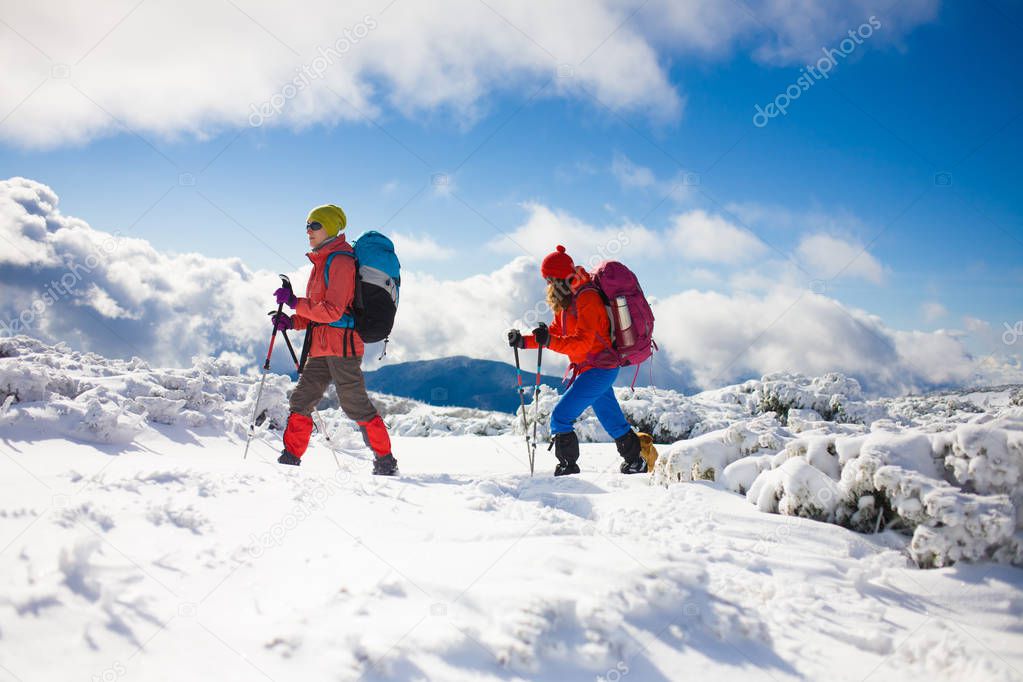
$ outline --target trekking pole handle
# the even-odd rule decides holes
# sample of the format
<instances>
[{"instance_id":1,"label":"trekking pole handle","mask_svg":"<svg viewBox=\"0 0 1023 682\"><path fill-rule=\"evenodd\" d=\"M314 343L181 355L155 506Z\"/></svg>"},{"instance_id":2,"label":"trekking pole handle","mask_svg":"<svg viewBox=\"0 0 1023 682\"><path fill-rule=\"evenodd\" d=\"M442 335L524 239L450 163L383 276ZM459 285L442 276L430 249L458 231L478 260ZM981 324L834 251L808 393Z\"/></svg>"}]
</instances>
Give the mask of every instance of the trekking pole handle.
<instances>
[{"instance_id":1,"label":"trekking pole handle","mask_svg":"<svg viewBox=\"0 0 1023 682\"><path fill-rule=\"evenodd\" d=\"M270 363L277 332L276 326L275 326L271 336L268 352L263 369L268 371L270 368ZM288 276L282 274L278 274L282 281L282 286L292 291L292 285ZM283 311L283 303L280 303L276 312L279 316ZM270 315L274 314L272 311Z\"/></svg>"}]
</instances>

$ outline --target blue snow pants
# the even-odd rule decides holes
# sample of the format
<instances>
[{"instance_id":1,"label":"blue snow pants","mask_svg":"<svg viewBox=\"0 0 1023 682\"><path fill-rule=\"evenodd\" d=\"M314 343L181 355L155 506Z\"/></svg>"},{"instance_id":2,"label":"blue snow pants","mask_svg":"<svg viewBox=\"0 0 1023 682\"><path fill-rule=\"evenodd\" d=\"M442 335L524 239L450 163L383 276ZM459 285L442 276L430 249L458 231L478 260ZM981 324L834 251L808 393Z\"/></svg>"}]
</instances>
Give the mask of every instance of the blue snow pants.
<instances>
[{"instance_id":1,"label":"blue snow pants","mask_svg":"<svg viewBox=\"0 0 1023 682\"><path fill-rule=\"evenodd\" d=\"M550 426L552 435L573 431L573 423L587 407L592 406L595 414L602 426L612 438L618 439L631 429L613 392L613 384L619 374L619 368L608 369L592 368L578 375L575 380L562 396L552 412Z\"/></svg>"}]
</instances>

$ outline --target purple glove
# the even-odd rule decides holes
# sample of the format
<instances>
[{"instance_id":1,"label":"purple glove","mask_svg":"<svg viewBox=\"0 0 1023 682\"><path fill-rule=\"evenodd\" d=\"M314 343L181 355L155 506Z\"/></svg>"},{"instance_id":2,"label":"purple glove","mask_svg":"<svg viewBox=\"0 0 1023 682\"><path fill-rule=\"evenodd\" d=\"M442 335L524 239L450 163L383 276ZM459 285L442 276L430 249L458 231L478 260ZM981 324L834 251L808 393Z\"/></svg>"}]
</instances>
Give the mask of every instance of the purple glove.
<instances>
[{"instance_id":1,"label":"purple glove","mask_svg":"<svg viewBox=\"0 0 1023 682\"><path fill-rule=\"evenodd\" d=\"M297 298L291 289L284 287L282 287L277 289L274 293L278 305L285 304L294 309L297 302Z\"/></svg>"},{"instance_id":2,"label":"purple glove","mask_svg":"<svg viewBox=\"0 0 1023 682\"><path fill-rule=\"evenodd\" d=\"M273 313L272 320L276 331L285 331L293 328L294 324L292 318L288 315L282 312L283 313Z\"/></svg>"}]
</instances>

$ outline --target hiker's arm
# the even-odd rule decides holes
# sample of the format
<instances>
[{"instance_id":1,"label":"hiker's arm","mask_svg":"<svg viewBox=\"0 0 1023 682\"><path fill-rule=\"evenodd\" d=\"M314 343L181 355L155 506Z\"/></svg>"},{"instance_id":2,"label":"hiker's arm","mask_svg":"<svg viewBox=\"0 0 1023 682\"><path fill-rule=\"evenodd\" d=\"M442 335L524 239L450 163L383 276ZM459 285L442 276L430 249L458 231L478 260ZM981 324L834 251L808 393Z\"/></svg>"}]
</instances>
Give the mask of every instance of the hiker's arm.
<instances>
[{"instance_id":1,"label":"hiker's arm","mask_svg":"<svg viewBox=\"0 0 1023 682\"><path fill-rule=\"evenodd\" d=\"M314 304L307 298L299 298L296 303L295 309L297 316L304 318L308 321L320 323L331 323L342 317L354 298L354 278L355 272L354 259L343 254L331 259L329 283L324 300Z\"/></svg>"},{"instance_id":2,"label":"hiker's arm","mask_svg":"<svg viewBox=\"0 0 1023 682\"><path fill-rule=\"evenodd\" d=\"M551 336L563 334L562 333L560 322L560 314L556 314L548 328ZM533 335L524 335L523 338L526 349L533 349L537 348L537 344Z\"/></svg>"},{"instance_id":3,"label":"hiker's arm","mask_svg":"<svg viewBox=\"0 0 1023 682\"><path fill-rule=\"evenodd\" d=\"M556 334L554 325L550 327L551 332L549 346L554 351L568 355L575 355L584 354L590 350L596 337L608 326L607 314L600 295L593 291L587 291L576 298L577 322L574 333L570 335L563 335L559 327Z\"/></svg>"}]
</instances>

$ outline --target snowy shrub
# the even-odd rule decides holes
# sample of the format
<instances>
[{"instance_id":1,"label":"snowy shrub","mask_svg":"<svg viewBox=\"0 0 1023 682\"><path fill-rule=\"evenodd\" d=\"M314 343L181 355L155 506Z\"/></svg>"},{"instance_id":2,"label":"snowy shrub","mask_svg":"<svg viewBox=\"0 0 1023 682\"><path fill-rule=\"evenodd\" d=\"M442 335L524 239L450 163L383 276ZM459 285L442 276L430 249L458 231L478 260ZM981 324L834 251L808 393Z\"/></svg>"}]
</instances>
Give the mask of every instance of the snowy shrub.
<instances>
[{"instance_id":1,"label":"snowy shrub","mask_svg":"<svg viewBox=\"0 0 1023 682\"><path fill-rule=\"evenodd\" d=\"M139 417L125 414L123 407L104 402L95 397L89 397L85 402L83 409L75 405L77 411L80 415L79 422L73 429L73 435L84 441L121 444L131 442L143 429L143 420Z\"/></svg>"},{"instance_id":2,"label":"snowy shrub","mask_svg":"<svg viewBox=\"0 0 1023 682\"><path fill-rule=\"evenodd\" d=\"M745 495L761 472L772 468L773 455L767 454L745 457L735 461L725 467L720 480L731 490L739 494Z\"/></svg>"},{"instance_id":3,"label":"snowy shrub","mask_svg":"<svg viewBox=\"0 0 1023 682\"><path fill-rule=\"evenodd\" d=\"M651 434L656 442L671 442L692 437L701 421L701 416L690 400L676 392L648 387L639 387L633 391L627 388L615 388L616 395L629 422L639 431Z\"/></svg>"},{"instance_id":4,"label":"snowy shrub","mask_svg":"<svg viewBox=\"0 0 1023 682\"><path fill-rule=\"evenodd\" d=\"M654 470L654 483L664 484L701 479L714 481L731 463L776 444L778 425L772 415L764 415L756 419L738 422L727 428L675 443L661 452Z\"/></svg>"},{"instance_id":5,"label":"snowy shrub","mask_svg":"<svg viewBox=\"0 0 1023 682\"><path fill-rule=\"evenodd\" d=\"M980 496L962 492L947 483L895 466L884 466L874 476L876 488L885 492L896 517L914 534L909 548L911 556L922 567L939 567L949 565L964 559L974 561L994 558L995 553L1012 538L1015 528L1015 512L1007 496Z\"/></svg>"},{"instance_id":6,"label":"snowy shrub","mask_svg":"<svg viewBox=\"0 0 1023 682\"><path fill-rule=\"evenodd\" d=\"M511 427L512 415L490 412L469 408L439 408L419 403L417 407L404 414L390 415L385 420L390 431L400 436L425 437L471 435L489 436L507 433ZM519 415L519 426L521 431L521 415ZM538 440L541 432L538 428Z\"/></svg>"},{"instance_id":7,"label":"snowy shrub","mask_svg":"<svg viewBox=\"0 0 1023 682\"><path fill-rule=\"evenodd\" d=\"M1023 411L1018 415L1010 415L986 424L967 424L958 426L948 440L949 451L945 458L945 464L949 467L956 482L983 494L996 493L1010 494L1020 490L1023 473Z\"/></svg>"},{"instance_id":8,"label":"snowy shrub","mask_svg":"<svg viewBox=\"0 0 1023 682\"><path fill-rule=\"evenodd\" d=\"M758 507L760 511L808 518L821 521L831 521L840 495L839 488L835 481L799 457L786 460L780 467L765 471L758 476L746 494L747 499Z\"/></svg>"},{"instance_id":9,"label":"snowy shrub","mask_svg":"<svg viewBox=\"0 0 1023 682\"><path fill-rule=\"evenodd\" d=\"M919 397L901 400L901 414L874 419L867 434L864 426L817 421L803 402L788 401L787 427L766 428L753 419L663 448L653 479L662 485L705 478L717 480L764 511L835 523L859 532L895 531L910 536L907 552L922 567L948 566L958 561L990 560L1023 564L1023 410L1011 405L977 414L973 408L943 399ZM730 389L732 398L763 395L764 382L751 382ZM803 393L800 385L771 393L780 401ZM755 448L744 430L760 427ZM880 402L869 408L880 415ZM940 418L922 406L939 411Z\"/></svg>"},{"instance_id":10,"label":"snowy shrub","mask_svg":"<svg viewBox=\"0 0 1023 682\"><path fill-rule=\"evenodd\" d=\"M756 413L774 412L782 424L787 424L791 409L812 410L824 420L841 422L857 421L856 416L847 412L846 404L862 400L862 391L858 381L838 373L829 373L818 377L808 378L797 374L778 373L767 375L753 386L752 397L757 401Z\"/></svg>"},{"instance_id":11,"label":"snowy shrub","mask_svg":"<svg viewBox=\"0 0 1023 682\"><path fill-rule=\"evenodd\" d=\"M177 424L179 416L185 405L185 400L173 400L161 397L151 396L153 397L140 397L136 399L136 402L143 407L148 420L159 423L170 425Z\"/></svg>"},{"instance_id":12,"label":"snowy shrub","mask_svg":"<svg viewBox=\"0 0 1023 682\"><path fill-rule=\"evenodd\" d=\"M14 402L39 402L47 399L50 393L47 389L50 379L49 373L43 368L39 368L14 362L6 359L0 366L0 399L5 399L10 396L14 398Z\"/></svg>"}]
</instances>

